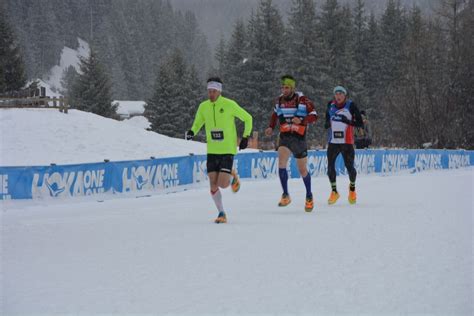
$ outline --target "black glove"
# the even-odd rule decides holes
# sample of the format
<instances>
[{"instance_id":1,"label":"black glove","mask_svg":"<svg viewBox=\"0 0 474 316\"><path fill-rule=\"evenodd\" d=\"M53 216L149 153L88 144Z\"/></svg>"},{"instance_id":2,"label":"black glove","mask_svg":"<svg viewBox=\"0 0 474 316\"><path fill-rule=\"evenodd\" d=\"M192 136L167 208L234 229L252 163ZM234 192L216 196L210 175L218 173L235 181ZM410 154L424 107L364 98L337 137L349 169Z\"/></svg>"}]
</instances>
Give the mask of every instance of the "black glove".
<instances>
[{"instance_id":1,"label":"black glove","mask_svg":"<svg viewBox=\"0 0 474 316\"><path fill-rule=\"evenodd\" d=\"M248 137L243 137L240 142L239 146L239 150L243 150L243 149L247 148L248 144Z\"/></svg>"},{"instance_id":2,"label":"black glove","mask_svg":"<svg viewBox=\"0 0 474 316\"><path fill-rule=\"evenodd\" d=\"M340 117L341 121L342 122L349 125L352 125L352 121L347 118L346 116L342 115L338 115L336 116Z\"/></svg>"},{"instance_id":3,"label":"black glove","mask_svg":"<svg viewBox=\"0 0 474 316\"><path fill-rule=\"evenodd\" d=\"M194 132L192 130L188 130L185 134L185 139L188 140L193 140L194 136Z\"/></svg>"}]
</instances>

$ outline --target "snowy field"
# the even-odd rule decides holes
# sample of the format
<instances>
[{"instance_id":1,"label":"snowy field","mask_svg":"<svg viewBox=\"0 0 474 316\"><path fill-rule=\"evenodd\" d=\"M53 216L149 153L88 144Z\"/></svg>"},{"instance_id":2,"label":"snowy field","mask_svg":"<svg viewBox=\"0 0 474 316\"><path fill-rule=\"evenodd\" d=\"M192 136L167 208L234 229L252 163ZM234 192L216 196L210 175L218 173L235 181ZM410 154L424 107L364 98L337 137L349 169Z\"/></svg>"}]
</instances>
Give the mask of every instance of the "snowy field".
<instances>
[{"instance_id":1,"label":"snowy field","mask_svg":"<svg viewBox=\"0 0 474 316\"><path fill-rule=\"evenodd\" d=\"M115 198L99 202L86 199L63 201L1 201L2 272L1 315L62 315L127 314L174 315L227 314L389 315L473 315L473 189L474 169L445 170L385 177L377 175L360 176L358 180L358 203L350 206L347 201L347 178L338 178L341 198L336 205L328 206L329 184L325 177L313 178L316 207L313 213L303 212L304 189L301 179L289 180L293 203L285 209L276 206L280 193L279 180L243 181L240 193L224 192L224 205L228 212L229 224L217 225L212 223L216 213L207 188L144 198Z\"/></svg>"}]
</instances>

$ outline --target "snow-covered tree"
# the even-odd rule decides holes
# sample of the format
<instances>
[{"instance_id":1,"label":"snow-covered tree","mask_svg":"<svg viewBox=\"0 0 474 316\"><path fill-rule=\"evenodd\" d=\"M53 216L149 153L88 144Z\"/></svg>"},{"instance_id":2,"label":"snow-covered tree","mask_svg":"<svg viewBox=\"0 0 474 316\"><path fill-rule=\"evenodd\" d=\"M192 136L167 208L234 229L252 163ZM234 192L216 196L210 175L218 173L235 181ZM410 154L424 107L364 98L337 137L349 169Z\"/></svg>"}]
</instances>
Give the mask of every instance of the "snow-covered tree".
<instances>
[{"instance_id":1,"label":"snow-covered tree","mask_svg":"<svg viewBox=\"0 0 474 316\"><path fill-rule=\"evenodd\" d=\"M0 93L15 91L21 89L26 83L26 79L23 61L15 36L6 19L2 11L0 11Z\"/></svg>"},{"instance_id":2,"label":"snow-covered tree","mask_svg":"<svg viewBox=\"0 0 474 316\"><path fill-rule=\"evenodd\" d=\"M98 59L95 50L91 48L90 56L87 58L82 58L80 65L80 73L77 77L70 92L71 103L72 107L80 110L94 113L106 117L115 118L117 105L112 103L111 88L110 81L102 65Z\"/></svg>"},{"instance_id":3,"label":"snow-covered tree","mask_svg":"<svg viewBox=\"0 0 474 316\"><path fill-rule=\"evenodd\" d=\"M156 82L155 91L153 95L147 102L145 109L145 115L151 123L152 130L168 136L182 138L185 130L187 130L192 123L194 115L204 90L198 79L196 70L193 66L189 67L185 62L181 51L177 49L170 57L161 64L158 76Z\"/></svg>"}]
</instances>

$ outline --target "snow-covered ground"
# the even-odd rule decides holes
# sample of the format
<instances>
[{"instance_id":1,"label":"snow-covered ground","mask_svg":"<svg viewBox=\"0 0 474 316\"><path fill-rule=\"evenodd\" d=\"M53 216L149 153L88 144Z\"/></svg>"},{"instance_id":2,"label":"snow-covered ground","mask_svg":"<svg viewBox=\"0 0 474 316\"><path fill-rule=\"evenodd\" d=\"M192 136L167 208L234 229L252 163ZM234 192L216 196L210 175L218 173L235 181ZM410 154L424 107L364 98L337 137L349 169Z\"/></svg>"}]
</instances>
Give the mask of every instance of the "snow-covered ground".
<instances>
[{"instance_id":1,"label":"snow-covered ground","mask_svg":"<svg viewBox=\"0 0 474 316\"><path fill-rule=\"evenodd\" d=\"M144 129L150 128L151 124L146 117L142 116L134 116L130 118L122 121L122 122L139 128Z\"/></svg>"},{"instance_id":2,"label":"snow-covered ground","mask_svg":"<svg viewBox=\"0 0 474 316\"><path fill-rule=\"evenodd\" d=\"M303 211L304 188L301 179L289 180L293 203L284 209L276 206L280 193L279 180L243 181L241 191L236 194L224 190L224 205L228 212L229 224L219 225L211 223L216 213L207 188L177 193L157 195L145 198L117 198L98 203L92 197L66 201L3 201L1 214L2 280L1 315L82 315L105 314L195 315L202 314L224 315L233 314L383 315L473 315L473 168L388 176L363 175L358 178L358 203L350 206L346 199L348 180L344 177L338 177L342 197L336 205L328 206L325 202L329 194L328 180L324 177L312 178L317 208L311 214Z\"/></svg>"},{"instance_id":3,"label":"snow-covered ground","mask_svg":"<svg viewBox=\"0 0 474 316\"><path fill-rule=\"evenodd\" d=\"M52 163L61 164L70 164L92 162L102 162L105 158L113 161L147 159L152 155L158 158L187 155L190 153L201 154L206 154L206 145L198 142L189 142L182 139L172 138L149 131L144 130L141 126L135 126L123 122L105 118L94 114L71 109L68 114L61 113L56 109L1 109L0 114L0 166L48 165ZM183 127L183 136L185 130L190 127Z\"/></svg>"}]
</instances>

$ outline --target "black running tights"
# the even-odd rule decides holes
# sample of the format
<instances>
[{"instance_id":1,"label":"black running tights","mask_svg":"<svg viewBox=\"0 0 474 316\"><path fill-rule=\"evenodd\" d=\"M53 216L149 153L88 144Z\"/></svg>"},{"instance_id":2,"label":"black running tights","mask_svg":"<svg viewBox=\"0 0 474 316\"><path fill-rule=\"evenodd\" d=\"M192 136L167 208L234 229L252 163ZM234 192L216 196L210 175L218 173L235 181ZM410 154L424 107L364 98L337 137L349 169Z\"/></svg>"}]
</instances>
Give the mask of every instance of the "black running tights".
<instances>
[{"instance_id":1,"label":"black running tights","mask_svg":"<svg viewBox=\"0 0 474 316\"><path fill-rule=\"evenodd\" d=\"M355 153L354 146L351 144L334 144L330 143L327 150L328 166L328 176L331 183L336 182L336 171L335 164L337 156L341 153L342 154L345 166L349 174L349 178L351 182L355 182L357 173L354 167L354 163Z\"/></svg>"}]
</instances>

